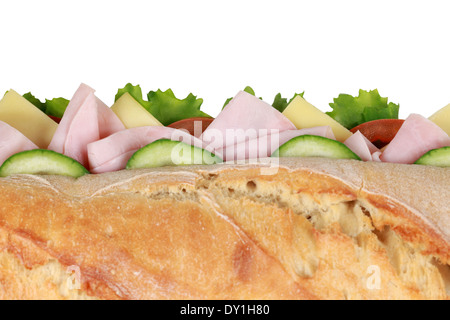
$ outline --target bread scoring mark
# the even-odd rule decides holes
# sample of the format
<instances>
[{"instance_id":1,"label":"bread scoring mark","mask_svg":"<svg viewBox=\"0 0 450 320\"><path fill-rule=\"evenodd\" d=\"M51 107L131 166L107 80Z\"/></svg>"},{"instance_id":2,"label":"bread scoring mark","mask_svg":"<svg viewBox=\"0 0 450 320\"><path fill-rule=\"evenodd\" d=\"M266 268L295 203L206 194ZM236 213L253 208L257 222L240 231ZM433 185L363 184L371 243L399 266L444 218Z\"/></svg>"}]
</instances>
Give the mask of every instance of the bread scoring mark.
<instances>
[{"instance_id":1,"label":"bread scoring mark","mask_svg":"<svg viewBox=\"0 0 450 320\"><path fill-rule=\"evenodd\" d=\"M37 186L33 183L36 182L50 189L56 193L59 194L62 192L58 189L46 179L40 176L41 175L25 174L19 174L8 177L8 178L12 180L18 180L22 186L25 182L20 180L32 180L31 184L32 182L33 188Z\"/></svg>"},{"instance_id":2,"label":"bread scoring mark","mask_svg":"<svg viewBox=\"0 0 450 320\"><path fill-rule=\"evenodd\" d=\"M211 208L217 216L221 218L231 225L237 232L236 233L242 242L249 241L250 241L246 236L244 240L244 238L243 234L244 234L243 230L234 222L232 218L220 212L220 208L216 202L212 200L211 199L205 192L198 192L201 193L201 194L199 198L199 202L203 204L205 204Z\"/></svg>"},{"instance_id":3,"label":"bread scoring mark","mask_svg":"<svg viewBox=\"0 0 450 320\"><path fill-rule=\"evenodd\" d=\"M388 226L394 229L396 233L400 234L405 241L413 243L419 243L425 247L419 248L427 253L438 257L446 264L450 259L450 253L447 245L449 238L445 232L441 228L441 226L435 226L428 217L406 204L400 203L391 197L386 195L381 195L369 192L365 189L367 201L378 210L372 212L372 218L377 228L381 230L384 226ZM392 218L401 219L402 223L394 223ZM392 216L383 214L383 212L389 212ZM433 240L430 240L430 235ZM422 227L417 228L418 225Z\"/></svg>"},{"instance_id":4,"label":"bread scoring mark","mask_svg":"<svg viewBox=\"0 0 450 320\"><path fill-rule=\"evenodd\" d=\"M97 190L88 197L93 197L107 193L114 188L118 188L122 186L128 186L132 182L137 180L142 179L148 178L149 184L154 183L153 179L157 180L158 179L165 180L169 180L166 178L170 177L170 173L164 172L149 172L145 173L140 173L130 178L123 180L119 180L118 182L110 184ZM188 178L190 180L195 181L193 180L199 176L195 173L191 172L186 172L182 171L177 173L177 179L182 174L184 178Z\"/></svg>"}]
</instances>

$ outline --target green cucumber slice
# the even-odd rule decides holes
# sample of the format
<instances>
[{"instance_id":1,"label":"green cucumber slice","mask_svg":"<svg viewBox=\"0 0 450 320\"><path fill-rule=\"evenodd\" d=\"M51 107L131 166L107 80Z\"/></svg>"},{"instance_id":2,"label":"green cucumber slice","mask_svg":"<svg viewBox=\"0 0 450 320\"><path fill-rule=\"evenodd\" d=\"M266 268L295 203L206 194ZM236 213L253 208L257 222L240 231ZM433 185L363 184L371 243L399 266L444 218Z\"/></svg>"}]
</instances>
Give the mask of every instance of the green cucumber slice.
<instances>
[{"instance_id":1,"label":"green cucumber slice","mask_svg":"<svg viewBox=\"0 0 450 320\"><path fill-rule=\"evenodd\" d=\"M338 141L320 136L310 135L301 135L288 141L279 147L271 156L274 157L320 157L338 159L352 159L361 160L359 156L358 156L344 144Z\"/></svg>"},{"instance_id":2,"label":"green cucumber slice","mask_svg":"<svg viewBox=\"0 0 450 320\"><path fill-rule=\"evenodd\" d=\"M168 139L161 139L155 141L136 151L129 160L126 167L128 169L146 168L166 166L202 164L210 164L221 163L223 160L212 153L201 148L195 147L185 143L177 141L173 141Z\"/></svg>"},{"instance_id":3,"label":"green cucumber slice","mask_svg":"<svg viewBox=\"0 0 450 320\"><path fill-rule=\"evenodd\" d=\"M450 167L450 146L446 146L448 147L444 147L431 150L426 153L419 158L415 163L415 164L426 165L442 167Z\"/></svg>"},{"instance_id":4,"label":"green cucumber slice","mask_svg":"<svg viewBox=\"0 0 450 320\"><path fill-rule=\"evenodd\" d=\"M31 150L20 152L13 155L6 160L4 162L0 168L0 176L4 177L15 174L32 174L55 175L63 175L77 178L90 172L85 167L75 160L69 157L51 150L41 149L34 149Z\"/></svg>"}]
</instances>

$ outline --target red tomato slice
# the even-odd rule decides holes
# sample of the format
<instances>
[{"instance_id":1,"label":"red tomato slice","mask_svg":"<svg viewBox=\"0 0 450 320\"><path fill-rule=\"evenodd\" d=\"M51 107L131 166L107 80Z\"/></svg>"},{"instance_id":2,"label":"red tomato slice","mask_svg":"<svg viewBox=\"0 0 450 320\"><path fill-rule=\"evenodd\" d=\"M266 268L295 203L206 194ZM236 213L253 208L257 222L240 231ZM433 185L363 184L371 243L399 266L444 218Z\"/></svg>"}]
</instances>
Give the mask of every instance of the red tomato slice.
<instances>
[{"instance_id":1,"label":"red tomato slice","mask_svg":"<svg viewBox=\"0 0 450 320\"><path fill-rule=\"evenodd\" d=\"M194 118L189 118L180 120L173 123L167 126L177 129L184 129L186 130L192 135L199 137L206 129L214 119L215 118L203 117L192 117ZM201 126L200 128L200 123L198 122L201 122Z\"/></svg>"},{"instance_id":2,"label":"red tomato slice","mask_svg":"<svg viewBox=\"0 0 450 320\"><path fill-rule=\"evenodd\" d=\"M57 123L59 124L61 120L61 118L49 115L48 116Z\"/></svg>"},{"instance_id":3,"label":"red tomato slice","mask_svg":"<svg viewBox=\"0 0 450 320\"><path fill-rule=\"evenodd\" d=\"M402 125L404 121L403 119L380 119L367 122L359 125L349 130L353 133L359 130L362 134L376 146L379 148L386 146L395 136Z\"/></svg>"}]
</instances>

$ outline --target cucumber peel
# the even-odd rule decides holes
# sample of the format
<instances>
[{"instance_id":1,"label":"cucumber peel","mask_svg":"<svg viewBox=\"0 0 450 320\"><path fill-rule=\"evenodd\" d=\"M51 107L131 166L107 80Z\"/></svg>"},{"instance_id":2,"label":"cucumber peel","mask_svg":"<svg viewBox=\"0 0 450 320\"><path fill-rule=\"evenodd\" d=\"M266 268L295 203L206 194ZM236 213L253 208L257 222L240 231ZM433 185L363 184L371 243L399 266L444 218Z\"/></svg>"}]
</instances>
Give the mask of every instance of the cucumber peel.
<instances>
[{"instance_id":1,"label":"cucumber peel","mask_svg":"<svg viewBox=\"0 0 450 320\"><path fill-rule=\"evenodd\" d=\"M4 161L0 168L0 177L4 177L15 174L31 174L54 175L63 175L77 178L90 172L79 162L69 157L54 151L45 149L33 149L14 154Z\"/></svg>"},{"instance_id":2,"label":"cucumber peel","mask_svg":"<svg viewBox=\"0 0 450 320\"><path fill-rule=\"evenodd\" d=\"M444 147L431 150L426 153L419 158L415 163L415 164L426 165L442 167L450 167L450 146L446 146L448 147Z\"/></svg>"},{"instance_id":3,"label":"cucumber peel","mask_svg":"<svg viewBox=\"0 0 450 320\"><path fill-rule=\"evenodd\" d=\"M338 159L349 159L362 160L355 153L344 144L338 141L320 136L310 135L303 135L293 138L282 145L272 153L271 157L318 157Z\"/></svg>"},{"instance_id":4,"label":"cucumber peel","mask_svg":"<svg viewBox=\"0 0 450 320\"><path fill-rule=\"evenodd\" d=\"M129 160L126 166L127 169L147 168L156 167L181 165L204 164L210 164L221 163L222 159L210 152L201 148L189 145L183 142L166 139L161 139L153 142L136 151Z\"/></svg>"}]
</instances>

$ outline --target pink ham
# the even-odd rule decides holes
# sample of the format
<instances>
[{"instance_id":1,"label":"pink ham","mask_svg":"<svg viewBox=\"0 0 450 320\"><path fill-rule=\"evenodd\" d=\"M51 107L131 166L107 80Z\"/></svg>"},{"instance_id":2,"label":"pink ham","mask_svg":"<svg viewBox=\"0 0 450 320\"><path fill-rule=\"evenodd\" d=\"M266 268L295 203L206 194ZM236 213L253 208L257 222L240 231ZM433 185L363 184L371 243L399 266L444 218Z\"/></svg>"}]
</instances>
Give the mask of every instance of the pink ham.
<instances>
[{"instance_id":1,"label":"pink ham","mask_svg":"<svg viewBox=\"0 0 450 320\"><path fill-rule=\"evenodd\" d=\"M381 157L382 151L377 151L373 153L372 156L372 161L382 162Z\"/></svg>"},{"instance_id":2,"label":"pink ham","mask_svg":"<svg viewBox=\"0 0 450 320\"><path fill-rule=\"evenodd\" d=\"M330 126L317 126L319 127L314 127L301 129L297 130L290 130L284 131L280 133L280 146L291 139L301 135L314 135L324 137L330 139L336 140L336 139Z\"/></svg>"},{"instance_id":3,"label":"pink ham","mask_svg":"<svg viewBox=\"0 0 450 320\"><path fill-rule=\"evenodd\" d=\"M98 123L100 140L118 131L125 130L125 126L112 110L104 103L99 99L97 97L98 115Z\"/></svg>"},{"instance_id":4,"label":"pink ham","mask_svg":"<svg viewBox=\"0 0 450 320\"><path fill-rule=\"evenodd\" d=\"M235 161L247 159L256 159L268 157L283 144L291 139L301 135L315 135L324 137L335 140L332 130L329 126L322 126L320 127L315 127L296 130L289 130L278 132L278 130L274 130L268 134L259 136L255 138L222 148L216 150L216 153L221 154L224 160L229 162L234 160Z\"/></svg>"},{"instance_id":5,"label":"pink ham","mask_svg":"<svg viewBox=\"0 0 450 320\"><path fill-rule=\"evenodd\" d=\"M48 149L61 153L73 158L78 161L86 167L88 167L87 145L120 130L126 129L115 114L102 102L95 96L94 90L85 84L81 84L70 101L68 106L61 120L50 144Z\"/></svg>"},{"instance_id":6,"label":"pink ham","mask_svg":"<svg viewBox=\"0 0 450 320\"><path fill-rule=\"evenodd\" d=\"M405 121L394 138L385 149L381 156L381 160L385 162L389 162L409 164L413 163L424 154L430 150L446 146L450 146L450 137L441 128L431 121L420 115L416 114L411 114Z\"/></svg>"},{"instance_id":7,"label":"pink ham","mask_svg":"<svg viewBox=\"0 0 450 320\"><path fill-rule=\"evenodd\" d=\"M89 143L100 139L98 124L98 118L96 99L95 94L90 93L81 105L73 117L67 132L63 148L63 153L68 156L80 162L83 166L88 167L87 146Z\"/></svg>"},{"instance_id":8,"label":"pink ham","mask_svg":"<svg viewBox=\"0 0 450 320\"><path fill-rule=\"evenodd\" d=\"M374 145L359 131L359 130L353 134L343 142L348 147L357 155L364 161L370 161L374 160L373 156L372 156L375 152L379 152L379 149Z\"/></svg>"},{"instance_id":9,"label":"pink ham","mask_svg":"<svg viewBox=\"0 0 450 320\"><path fill-rule=\"evenodd\" d=\"M81 84L73 96L69 103L51 141L47 148L60 153L64 153L64 146L65 142L70 126L72 120L84 101L90 93L94 93L94 90L85 84Z\"/></svg>"},{"instance_id":10,"label":"pink ham","mask_svg":"<svg viewBox=\"0 0 450 320\"><path fill-rule=\"evenodd\" d=\"M145 126L132 128L117 132L103 139L91 143L87 146L88 152L89 163L92 173L100 173L124 169L130 157L139 149L150 143L160 139L169 139L184 142L199 147L203 147L202 142L185 131L168 127L158 126Z\"/></svg>"},{"instance_id":11,"label":"pink ham","mask_svg":"<svg viewBox=\"0 0 450 320\"><path fill-rule=\"evenodd\" d=\"M14 154L28 150L37 149L39 148L35 144L19 131L8 124L0 120L0 165L8 158Z\"/></svg>"},{"instance_id":12,"label":"pink ham","mask_svg":"<svg viewBox=\"0 0 450 320\"><path fill-rule=\"evenodd\" d=\"M287 130L296 130L296 127L283 115L277 110L270 105L256 97L244 91L240 91L219 114L203 133L200 138L207 143L214 141L214 149L222 149L227 146L236 144L262 136L268 135L271 130L277 130L279 133Z\"/></svg>"}]
</instances>

